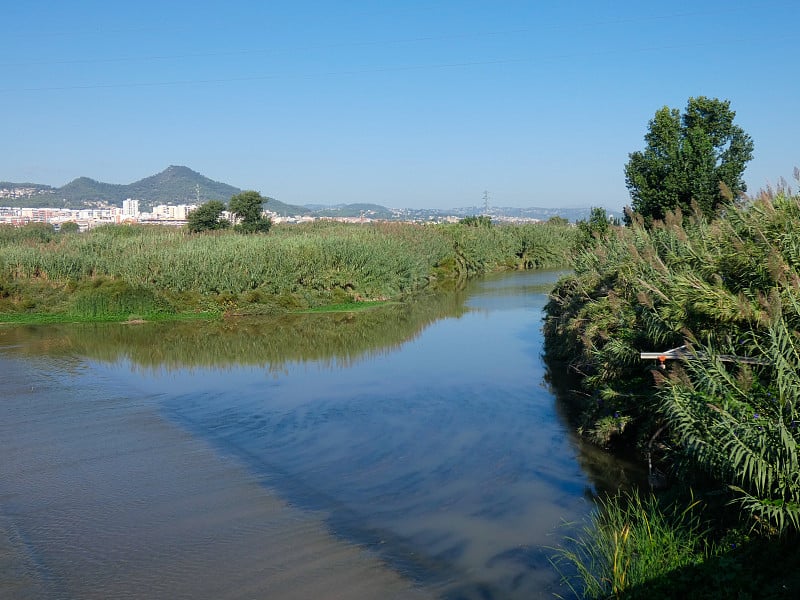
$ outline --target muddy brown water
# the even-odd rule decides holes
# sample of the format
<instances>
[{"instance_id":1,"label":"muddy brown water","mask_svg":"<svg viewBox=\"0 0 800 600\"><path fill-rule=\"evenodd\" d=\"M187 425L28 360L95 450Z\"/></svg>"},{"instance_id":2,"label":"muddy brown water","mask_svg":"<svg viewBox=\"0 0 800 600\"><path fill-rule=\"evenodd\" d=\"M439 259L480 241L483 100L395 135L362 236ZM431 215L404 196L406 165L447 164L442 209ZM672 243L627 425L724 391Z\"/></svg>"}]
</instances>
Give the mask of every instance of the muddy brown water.
<instances>
[{"instance_id":1,"label":"muddy brown water","mask_svg":"<svg viewBox=\"0 0 800 600\"><path fill-rule=\"evenodd\" d=\"M565 594L548 559L551 547L593 509L591 497L598 487L611 488L632 476L625 466L581 446L565 422L541 358L541 310L557 273L535 272L488 278L459 291L359 314L311 315L220 323L0 327L0 598L288 598L534 598Z\"/></svg>"}]
</instances>

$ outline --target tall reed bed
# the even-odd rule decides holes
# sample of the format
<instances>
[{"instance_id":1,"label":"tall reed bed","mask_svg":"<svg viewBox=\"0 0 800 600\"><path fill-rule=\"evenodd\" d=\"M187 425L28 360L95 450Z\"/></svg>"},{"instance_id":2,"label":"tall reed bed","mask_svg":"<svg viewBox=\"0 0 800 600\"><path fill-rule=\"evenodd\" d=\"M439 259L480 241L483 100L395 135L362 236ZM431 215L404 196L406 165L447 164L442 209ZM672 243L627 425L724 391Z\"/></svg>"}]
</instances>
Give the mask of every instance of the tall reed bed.
<instances>
[{"instance_id":1,"label":"tall reed bed","mask_svg":"<svg viewBox=\"0 0 800 600\"><path fill-rule=\"evenodd\" d=\"M684 466L684 474L702 472L717 479L754 524L768 533L800 532L800 434L798 412L800 381L800 356L796 332L800 326L800 197L785 190L728 208L714 221L673 215L649 229L636 222L631 227L613 229L581 250L575 258L575 275L560 281L547 308L546 337L549 354L572 361L572 366L585 375L583 430L597 441L612 443L614 438L639 443L642 451L653 454L659 447L666 467ZM685 344L689 352L688 362L670 361L661 369L638 358L641 351L662 351Z\"/></svg>"},{"instance_id":2,"label":"tall reed bed","mask_svg":"<svg viewBox=\"0 0 800 600\"><path fill-rule=\"evenodd\" d=\"M138 306L143 313L148 305L156 312L229 309L246 304L308 306L341 301L397 298L444 279L470 276L525 262L525 267L565 264L572 233L569 228L548 226L473 228L387 223L352 225L330 222L317 222L305 225L274 227L269 235L242 235L228 231L201 234L155 226L107 226L79 235L41 235L19 229L0 237L0 283L6 291L4 303L0 296L0 312L17 312L22 304L33 301L35 310L63 310L66 303L70 313L94 316L116 314ZM33 298L36 285L62 290L66 298L57 306L44 306Z\"/></svg>"}]
</instances>

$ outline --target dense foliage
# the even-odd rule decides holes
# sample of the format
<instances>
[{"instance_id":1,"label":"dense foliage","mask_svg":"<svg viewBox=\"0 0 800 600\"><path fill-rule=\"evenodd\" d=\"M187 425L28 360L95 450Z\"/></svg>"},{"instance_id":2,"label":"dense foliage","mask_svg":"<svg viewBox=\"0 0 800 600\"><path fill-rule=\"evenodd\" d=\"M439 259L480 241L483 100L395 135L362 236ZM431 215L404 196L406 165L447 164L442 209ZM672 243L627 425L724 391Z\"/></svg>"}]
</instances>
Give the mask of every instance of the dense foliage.
<instances>
[{"instance_id":1,"label":"dense foliage","mask_svg":"<svg viewBox=\"0 0 800 600\"><path fill-rule=\"evenodd\" d=\"M204 203L195 209L189 212L187 219L187 227L190 232L197 233L205 231L210 231L229 228L230 222L226 219L222 219L221 216L226 206L221 202L217 200L211 200Z\"/></svg>"},{"instance_id":2,"label":"dense foliage","mask_svg":"<svg viewBox=\"0 0 800 600\"><path fill-rule=\"evenodd\" d=\"M796 547L796 539L760 537L735 529L720 535L714 531L708 517L708 507L689 492L684 502L657 498L651 494L643 496L634 491L599 499L598 508L577 532L567 536L554 550L552 561L561 574L565 589L576 598L662 600L716 600L720 598L794 598L800 591L800 555Z\"/></svg>"},{"instance_id":3,"label":"dense foliage","mask_svg":"<svg viewBox=\"0 0 800 600\"><path fill-rule=\"evenodd\" d=\"M800 385L800 354L796 332L800 326L800 197L785 190L764 195L744 206L727 206L724 217L709 221L697 215L685 220L679 210L647 229L639 219L627 228L613 228L593 238L575 257L575 275L560 281L547 308L546 337L549 356L570 361L570 367L584 375L583 430L600 443L612 444L615 440L636 437L643 452L661 448L665 464L703 472L731 488L734 497L761 528L776 532L800 530L800 474L797 445L800 441L797 410ZM667 361L662 372L654 363L639 359L640 352L660 352L686 344L686 361Z\"/></svg>"},{"instance_id":4,"label":"dense foliage","mask_svg":"<svg viewBox=\"0 0 800 600\"><path fill-rule=\"evenodd\" d=\"M565 266L574 236L574 228L537 225L479 228L456 225L438 226L384 223L351 225L332 222L273 227L268 236L245 236L226 230L198 234L161 226L106 226L80 234L56 235L50 227L0 228L0 320L7 321L55 315L59 318L100 320L194 312L214 314L276 312L345 302L396 299L431 286L438 286L497 269Z\"/></svg>"},{"instance_id":5,"label":"dense foliage","mask_svg":"<svg viewBox=\"0 0 800 600\"><path fill-rule=\"evenodd\" d=\"M239 194L232 196L228 204L228 210L235 215L237 222L235 229L240 232L245 233L264 233L268 232L272 225L271 219L263 214L264 204L268 199L261 197L261 194L255 191L246 191Z\"/></svg>"},{"instance_id":6,"label":"dense foliage","mask_svg":"<svg viewBox=\"0 0 800 600\"><path fill-rule=\"evenodd\" d=\"M476 227L492 227L492 221L491 217L484 215L477 216L475 215L470 215L459 220L459 224L466 225Z\"/></svg>"},{"instance_id":7,"label":"dense foliage","mask_svg":"<svg viewBox=\"0 0 800 600\"><path fill-rule=\"evenodd\" d=\"M59 229L59 233L77 233L81 230L79 224L74 221L69 221L62 223Z\"/></svg>"},{"instance_id":8,"label":"dense foliage","mask_svg":"<svg viewBox=\"0 0 800 600\"><path fill-rule=\"evenodd\" d=\"M664 218L667 212L679 209L686 214L696 205L701 214L711 218L723 202L740 196L747 189L742 177L747 162L752 158L753 142L741 127L732 123L736 113L730 109L730 102L702 97L689 98L685 113L665 107L657 111L648 128L645 150L631 153L625 169L626 183L631 194L633 210L642 216L647 224Z\"/></svg>"}]
</instances>

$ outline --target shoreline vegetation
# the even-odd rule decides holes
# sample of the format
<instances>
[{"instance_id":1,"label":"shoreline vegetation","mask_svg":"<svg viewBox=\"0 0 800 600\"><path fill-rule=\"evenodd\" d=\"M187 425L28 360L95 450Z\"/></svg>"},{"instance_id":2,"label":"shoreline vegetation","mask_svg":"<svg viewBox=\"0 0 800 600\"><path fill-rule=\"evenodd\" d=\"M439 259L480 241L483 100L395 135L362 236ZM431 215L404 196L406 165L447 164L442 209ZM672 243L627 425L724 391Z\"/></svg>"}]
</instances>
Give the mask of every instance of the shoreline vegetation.
<instances>
[{"instance_id":1,"label":"shoreline vegetation","mask_svg":"<svg viewBox=\"0 0 800 600\"><path fill-rule=\"evenodd\" d=\"M794 598L800 591L800 339L800 196L784 184L756 197L728 202L711 218L698 211L685 216L679 208L650 223L630 212L628 226L614 226L597 219L582 228L584 234L574 255L573 274L561 279L551 294L544 325L546 358L553 368L570 369L581 381L570 402L582 435L610 451L637 451L642 463L649 464L651 489L645 498L627 494L600 500L597 513L579 537L567 540L556 553L573 593L582 597ZM656 361L639 358L641 352L661 352L686 345L682 360Z\"/></svg>"},{"instance_id":2,"label":"shoreline vegetation","mask_svg":"<svg viewBox=\"0 0 800 600\"><path fill-rule=\"evenodd\" d=\"M160 226L136 225L107 225L85 232L55 232L50 225L0 226L0 323L123 322L205 319L305 312L362 310L389 302L404 301L423 291L451 288L472 277L497 270L561 267L568 265L576 231L562 222L495 226L484 222L438 225L391 223L349 224L321 221L312 224L273 226L268 233L246 235L230 230L197 233Z\"/></svg>"},{"instance_id":3,"label":"shoreline vegetation","mask_svg":"<svg viewBox=\"0 0 800 600\"><path fill-rule=\"evenodd\" d=\"M545 359L553 369L571 369L578 387L566 401L582 436L611 451L636 451L649 471L647 496L625 493L600 498L596 513L578 536L564 541L554 554L568 588L580 598L780 598L800 596L800 272L800 197L784 182L750 198L742 175L755 147L752 139L736 122L730 101L701 96L689 98L684 111L663 106L648 123L644 149L630 153L624 174L632 202L624 217L625 227L609 222L603 209L593 209L589 221L579 224L580 235L573 259L573 274L558 282L545 309Z\"/></svg>"}]
</instances>

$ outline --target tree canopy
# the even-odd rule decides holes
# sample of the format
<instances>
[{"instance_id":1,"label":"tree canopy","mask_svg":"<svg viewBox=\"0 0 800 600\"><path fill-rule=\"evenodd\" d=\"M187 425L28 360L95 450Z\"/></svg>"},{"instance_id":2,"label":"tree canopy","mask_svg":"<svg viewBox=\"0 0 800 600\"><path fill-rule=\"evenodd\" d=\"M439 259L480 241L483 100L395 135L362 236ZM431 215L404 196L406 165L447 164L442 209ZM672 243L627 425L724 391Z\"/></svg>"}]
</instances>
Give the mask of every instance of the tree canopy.
<instances>
[{"instance_id":1,"label":"tree canopy","mask_svg":"<svg viewBox=\"0 0 800 600\"><path fill-rule=\"evenodd\" d=\"M224 229L230 226L229 220L219 218L225 209L225 204L217 200L210 200L189 213L187 218L187 222L188 227L191 232L198 232L212 230Z\"/></svg>"},{"instance_id":2,"label":"tree canopy","mask_svg":"<svg viewBox=\"0 0 800 600\"><path fill-rule=\"evenodd\" d=\"M581 220L576 223L578 231L575 242L575 249L584 249L594 244L596 240L602 239L607 236L611 225L619 225L619 220L610 220L605 209L601 207L592 207L588 221L586 220Z\"/></svg>"},{"instance_id":3,"label":"tree canopy","mask_svg":"<svg viewBox=\"0 0 800 600\"><path fill-rule=\"evenodd\" d=\"M59 230L62 233L77 233L81 230L79 224L74 221L67 221L62 223Z\"/></svg>"},{"instance_id":4,"label":"tree canopy","mask_svg":"<svg viewBox=\"0 0 800 600\"><path fill-rule=\"evenodd\" d=\"M462 218L459 221L460 224L473 227L485 227L487 228L492 226L492 221L491 217L485 215L475 216L477 215L473 215Z\"/></svg>"},{"instance_id":5,"label":"tree canopy","mask_svg":"<svg viewBox=\"0 0 800 600\"><path fill-rule=\"evenodd\" d=\"M646 224L665 217L666 212L680 208L685 214L691 212L693 202L706 217L711 217L725 200L737 197L747 190L742 177L747 162L752 158L753 142L741 127L732 123L736 113L731 110L729 101L701 96L689 99L684 113L666 106L660 109L649 123L645 150L631 153L625 168L626 183L632 199L632 209L644 217Z\"/></svg>"},{"instance_id":6,"label":"tree canopy","mask_svg":"<svg viewBox=\"0 0 800 600\"><path fill-rule=\"evenodd\" d=\"M268 200L255 191L245 191L231 197L228 205L229 211L235 215L238 222L234 229L245 233L268 232L272 224L271 219L263 215L263 204Z\"/></svg>"}]
</instances>

